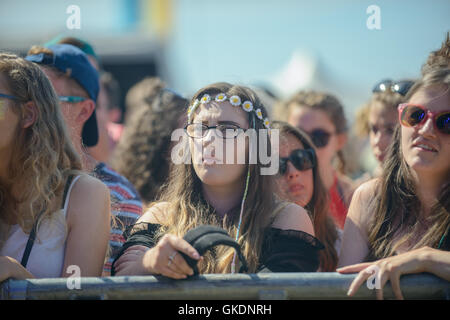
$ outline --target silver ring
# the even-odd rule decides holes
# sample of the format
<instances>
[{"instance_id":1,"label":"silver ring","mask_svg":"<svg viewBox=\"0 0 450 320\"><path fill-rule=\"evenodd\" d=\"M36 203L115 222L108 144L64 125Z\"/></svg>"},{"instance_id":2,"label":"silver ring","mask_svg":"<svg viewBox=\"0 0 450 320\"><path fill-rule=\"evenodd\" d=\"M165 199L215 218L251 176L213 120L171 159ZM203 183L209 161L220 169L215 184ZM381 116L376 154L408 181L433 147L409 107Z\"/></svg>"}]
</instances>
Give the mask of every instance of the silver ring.
<instances>
[{"instance_id":1,"label":"silver ring","mask_svg":"<svg viewBox=\"0 0 450 320\"><path fill-rule=\"evenodd\" d=\"M172 262L172 260L171 259L169 259L168 264L167 265L169 268ZM170 258L170 257L169 257Z\"/></svg>"},{"instance_id":2,"label":"silver ring","mask_svg":"<svg viewBox=\"0 0 450 320\"><path fill-rule=\"evenodd\" d=\"M172 261L173 261L173 260L175 257L177 253L177 251L176 251L171 255L169 256L169 260Z\"/></svg>"}]
</instances>

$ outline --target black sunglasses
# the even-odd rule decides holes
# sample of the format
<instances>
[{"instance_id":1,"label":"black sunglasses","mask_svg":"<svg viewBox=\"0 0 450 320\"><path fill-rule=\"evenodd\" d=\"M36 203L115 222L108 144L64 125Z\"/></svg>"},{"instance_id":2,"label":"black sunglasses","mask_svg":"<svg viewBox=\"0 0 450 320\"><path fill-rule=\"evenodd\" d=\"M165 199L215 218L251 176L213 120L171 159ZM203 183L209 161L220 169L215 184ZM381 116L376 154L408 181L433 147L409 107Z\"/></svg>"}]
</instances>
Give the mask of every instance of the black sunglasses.
<instances>
[{"instance_id":1,"label":"black sunglasses","mask_svg":"<svg viewBox=\"0 0 450 320\"><path fill-rule=\"evenodd\" d=\"M326 131L322 129L315 129L312 131L307 133L310 137L312 141L317 148L321 148L325 147L328 143L330 139L330 137L335 133L331 133Z\"/></svg>"},{"instance_id":2,"label":"black sunglasses","mask_svg":"<svg viewBox=\"0 0 450 320\"><path fill-rule=\"evenodd\" d=\"M280 175L284 175L287 170L287 165L288 161L292 161L291 162L297 170L302 171L308 170L313 168L316 164L316 160L315 151L312 149L296 149L298 150L293 150L289 156L284 158L280 156L280 160L279 171Z\"/></svg>"},{"instance_id":3,"label":"black sunglasses","mask_svg":"<svg viewBox=\"0 0 450 320\"><path fill-rule=\"evenodd\" d=\"M405 96L409 90L414 84L414 81L404 80L396 82L395 82L389 79L386 79L381 81L375 85L372 91L373 93L380 92L390 91L394 93L398 93L403 96Z\"/></svg>"}]
</instances>

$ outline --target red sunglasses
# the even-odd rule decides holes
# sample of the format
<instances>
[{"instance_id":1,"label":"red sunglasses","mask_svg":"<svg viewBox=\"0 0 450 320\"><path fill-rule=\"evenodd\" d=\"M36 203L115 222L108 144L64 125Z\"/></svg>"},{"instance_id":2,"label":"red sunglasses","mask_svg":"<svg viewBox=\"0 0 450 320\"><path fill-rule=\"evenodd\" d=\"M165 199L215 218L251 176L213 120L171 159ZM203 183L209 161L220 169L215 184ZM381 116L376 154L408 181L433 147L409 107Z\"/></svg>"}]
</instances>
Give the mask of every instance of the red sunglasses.
<instances>
[{"instance_id":1,"label":"red sunglasses","mask_svg":"<svg viewBox=\"0 0 450 320\"><path fill-rule=\"evenodd\" d=\"M450 111L444 111L436 113L431 111L420 105L405 103L403 103L398 106L399 118L400 123L405 126L410 127L419 125L423 125L430 116L433 120L435 128L440 132L444 134L450 134Z\"/></svg>"}]
</instances>

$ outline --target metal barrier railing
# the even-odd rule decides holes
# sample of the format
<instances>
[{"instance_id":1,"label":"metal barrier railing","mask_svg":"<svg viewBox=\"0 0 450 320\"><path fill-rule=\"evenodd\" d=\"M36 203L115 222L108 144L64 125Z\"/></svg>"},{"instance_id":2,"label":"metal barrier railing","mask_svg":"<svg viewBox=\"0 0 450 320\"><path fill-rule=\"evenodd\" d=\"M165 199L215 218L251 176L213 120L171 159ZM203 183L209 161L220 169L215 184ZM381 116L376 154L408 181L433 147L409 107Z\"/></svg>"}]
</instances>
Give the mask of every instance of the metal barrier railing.
<instances>
[{"instance_id":1,"label":"metal barrier railing","mask_svg":"<svg viewBox=\"0 0 450 320\"><path fill-rule=\"evenodd\" d=\"M345 295L356 274L320 273L261 273L259 274L215 274L203 275L184 280L174 280L163 277L143 276L110 277L96 278L58 278L46 279L8 280L0 284L0 299L163 299L194 300L221 300L258 299L266 300L303 299L350 299ZM450 283L433 275L425 274L405 275L401 277L401 289L405 299L450 299ZM353 298L360 299L375 299L375 290L370 290L364 283ZM384 295L386 299L395 298L389 283L384 287ZM79 289L68 289L74 287L74 281L79 281Z\"/></svg>"}]
</instances>

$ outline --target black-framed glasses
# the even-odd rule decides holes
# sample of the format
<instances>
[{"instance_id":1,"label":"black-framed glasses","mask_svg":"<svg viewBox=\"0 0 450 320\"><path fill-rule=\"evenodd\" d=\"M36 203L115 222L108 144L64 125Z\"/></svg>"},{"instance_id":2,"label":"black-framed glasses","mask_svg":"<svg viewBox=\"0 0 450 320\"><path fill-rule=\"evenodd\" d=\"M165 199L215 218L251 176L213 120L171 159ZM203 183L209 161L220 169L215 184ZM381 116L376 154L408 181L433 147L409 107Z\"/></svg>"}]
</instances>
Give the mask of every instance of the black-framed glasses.
<instances>
[{"instance_id":1,"label":"black-framed glasses","mask_svg":"<svg viewBox=\"0 0 450 320\"><path fill-rule=\"evenodd\" d=\"M81 102L87 100L87 98L76 96L59 96L59 101L71 103L76 103Z\"/></svg>"},{"instance_id":2,"label":"black-framed glasses","mask_svg":"<svg viewBox=\"0 0 450 320\"><path fill-rule=\"evenodd\" d=\"M19 98L14 96L0 93L0 98L4 98L12 100L17 100L15 101L19 100Z\"/></svg>"},{"instance_id":3,"label":"black-framed glasses","mask_svg":"<svg viewBox=\"0 0 450 320\"><path fill-rule=\"evenodd\" d=\"M414 82L409 80L404 80L396 82L393 81L389 79L386 79L381 81L375 85L372 91L373 93L380 92L390 91L394 93L398 93L403 96L405 96L409 90L414 84Z\"/></svg>"},{"instance_id":4,"label":"black-framed glasses","mask_svg":"<svg viewBox=\"0 0 450 320\"><path fill-rule=\"evenodd\" d=\"M280 161L279 170L280 175L284 175L287 170L287 164L289 160L297 170L302 171L308 170L314 168L316 164L316 157L314 149L297 149L292 151L289 157L280 157Z\"/></svg>"},{"instance_id":5,"label":"black-framed glasses","mask_svg":"<svg viewBox=\"0 0 450 320\"><path fill-rule=\"evenodd\" d=\"M228 139L235 138L241 133L245 131L244 129L236 125L230 124L219 124L215 126L208 126L204 124L200 123L191 123L186 126L185 129L188 135L193 138L201 138L205 137L209 129L215 129L215 132L218 137Z\"/></svg>"},{"instance_id":6,"label":"black-framed glasses","mask_svg":"<svg viewBox=\"0 0 450 320\"><path fill-rule=\"evenodd\" d=\"M330 138L334 133L331 133L323 129L315 129L310 132L307 132L315 146L318 148L322 148L326 146L329 142Z\"/></svg>"}]
</instances>

